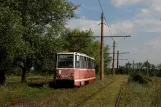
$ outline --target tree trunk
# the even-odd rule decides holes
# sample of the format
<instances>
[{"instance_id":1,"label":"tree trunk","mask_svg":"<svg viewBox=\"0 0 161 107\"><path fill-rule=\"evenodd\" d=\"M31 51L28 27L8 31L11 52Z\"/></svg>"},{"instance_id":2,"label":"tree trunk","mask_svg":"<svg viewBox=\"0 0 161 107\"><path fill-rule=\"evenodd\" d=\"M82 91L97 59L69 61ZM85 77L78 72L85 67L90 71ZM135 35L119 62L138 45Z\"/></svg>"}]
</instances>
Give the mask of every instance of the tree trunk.
<instances>
[{"instance_id":1,"label":"tree trunk","mask_svg":"<svg viewBox=\"0 0 161 107\"><path fill-rule=\"evenodd\" d=\"M25 68L22 69L23 72L22 73L21 82L24 83L26 82L26 77L27 69Z\"/></svg>"},{"instance_id":2,"label":"tree trunk","mask_svg":"<svg viewBox=\"0 0 161 107\"><path fill-rule=\"evenodd\" d=\"M0 72L0 85L5 85L5 79L6 81L5 73L2 69Z\"/></svg>"}]
</instances>

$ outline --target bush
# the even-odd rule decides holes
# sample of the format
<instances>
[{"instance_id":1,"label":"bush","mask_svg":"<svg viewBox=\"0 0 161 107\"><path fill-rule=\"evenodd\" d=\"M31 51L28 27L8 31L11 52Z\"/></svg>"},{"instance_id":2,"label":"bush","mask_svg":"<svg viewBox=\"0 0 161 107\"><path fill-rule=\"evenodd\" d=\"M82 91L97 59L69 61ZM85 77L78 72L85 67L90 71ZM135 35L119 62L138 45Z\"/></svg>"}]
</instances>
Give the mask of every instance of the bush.
<instances>
[{"instance_id":1,"label":"bush","mask_svg":"<svg viewBox=\"0 0 161 107\"><path fill-rule=\"evenodd\" d=\"M136 82L140 84L147 84L152 80L150 78L144 75L137 73L133 73L135 74L131 74L128 80L130 82Z\"/></svg>"}]
</instances>

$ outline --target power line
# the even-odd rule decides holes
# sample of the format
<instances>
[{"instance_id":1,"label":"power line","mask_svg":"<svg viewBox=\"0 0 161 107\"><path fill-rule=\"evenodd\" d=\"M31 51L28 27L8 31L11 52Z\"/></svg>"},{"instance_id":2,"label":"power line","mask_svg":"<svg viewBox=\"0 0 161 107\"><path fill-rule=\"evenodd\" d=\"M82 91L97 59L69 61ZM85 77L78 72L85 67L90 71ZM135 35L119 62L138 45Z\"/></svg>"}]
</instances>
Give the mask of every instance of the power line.
<instances>
[{"instance_id":1,"label":"power line","mask_svg":"<svg viewBox=\"0 0 161 107\"><path fill-rule=\"evenodd\" d=\"M126 33L114 27L113 27L107 23L107 27L108 26L116 30L125 34L126 35L130 35Z\"/></svg>"},{"instance_id":2,"label":"power line","mask_svg":"<svg viewBox=\"0 0 161 107\"><path fill-rule=\"evenodd\" d=\"M112 33L108 25L107 24L104 24L107 25L108 28L111 35L112 37ZM107 21L105 17L105 22L107 23ZM113 41L115 40L111 37L111 38Z\"/></svg>"},{"instance_id":3,"label":"power line","mask_svg":"<svg viewBox=\"0 0 161 107\"><path fill-rule=\"evenodd\" d=\"M104 15L105 21L107 26L112 28L116 30L125 34L126 35L130 35L120 30L115 28L108 24L106 19ZM103 13L104 13L103 8L101 4L100 0L98 0L100 7ZM111 32L110 29L108 30ZM112 35L113 34L111 34L111 35Z\"/></svg>"},{"instance_id":4,"label":"power line","mask_svg":"<svg viewBox=\"0 0 161 107\"><path fill-rule=\"evenodd\" d=\"M118 43L123 40L125 40L125 38L121 39L115 42Z\"/></svg>"},{"instance_id":5,"label":"power line","mask_svg":"<svg viewBox=\"0 0 161 107\"><path fill-rule=\"evenodd\" d=\"M98 0L100 7L102 11L102 13L104 13L103 10L100 0Z\"/></svg>"},{"instance_id":6,"label":"power line","mask_svg":"<svg viewBox=\"0 0 161 107\"><path fill-rule=\"evenodd\" d=\"M99 24L100 26L100 23L94 26L89 28L90 31L91 29L98 26Z\"/></svg>"},{"instance_id":7,"label":"power line","mask_svg":"<svg viewBox=\"0 0 161 107\"><path fill-rule=\"evenodd\" d=\"M98 0L100 7L102 11L102 13L104 13L100 0ZM111 30L110 29L108 25L108 28L111 35L112 36ZM105 14L104 16L105 21L107 24L107 21L105 17ZM111 38L113 41L115 40L111 37Z\"/></svg>"}]
</instances>

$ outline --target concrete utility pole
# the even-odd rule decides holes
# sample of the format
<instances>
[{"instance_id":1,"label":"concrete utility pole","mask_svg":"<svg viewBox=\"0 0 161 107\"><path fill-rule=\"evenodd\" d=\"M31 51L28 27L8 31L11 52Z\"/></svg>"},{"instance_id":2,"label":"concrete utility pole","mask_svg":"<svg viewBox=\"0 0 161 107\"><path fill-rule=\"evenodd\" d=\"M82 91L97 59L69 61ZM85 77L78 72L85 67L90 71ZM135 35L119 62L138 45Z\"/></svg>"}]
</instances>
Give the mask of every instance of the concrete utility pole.
<instances>
[{"instance_id":1,"label":"concrete utility pole","mask_svg":"<svg viewBox=\"0 0 161 107\"><path fill-rule=\"evenodd\" d=\"M128 60L128 59L119 59L119 56L120 54L128 54L129 52L122 52L120 53L118 49L116 54L117 54L117 59L114 59L114 60L117 60L117 71L119 67L119 60ZM108 54L115 54L115 53L108 53ZM112 68L113 68L113 64L112 64ZM113 60L113 59L112 59Z\"/></svg>"},{"instance_id":2,"label":"concrete utility pole","mask_svg":"<svg viewBox=\"0 0 161 107\"><path fill-rule=\"evenodd\" d=\"M114 67L115 63L115 41L113 41L113 62L112 67L113 75L115 75L115 65Z\"/></svg>"},{"instance_id":3,"label":"concrete utility pole","mask_svg":"<svg viewBox=\"0 0 161 107\"><path fill-rule=\"evenodd\" d=\"M122 54L128 54L130 52L122 52L120 53L118 49L117 51L117 71L119 68L119 60L129 60L127 59L119 59L119 55Z\"/></svg>"},{"instance_id":4,"label":"concrete utility pole","mask_svg":"<svg viewBox=\"0 0 161 107\"><path fill-rule=\"evenodd\" d=\"M101 17L101 51L100 55L101 53L100 67L100 80L103 80L104 76L104 15L102 12Z\"/></svg>"}]
</instances>

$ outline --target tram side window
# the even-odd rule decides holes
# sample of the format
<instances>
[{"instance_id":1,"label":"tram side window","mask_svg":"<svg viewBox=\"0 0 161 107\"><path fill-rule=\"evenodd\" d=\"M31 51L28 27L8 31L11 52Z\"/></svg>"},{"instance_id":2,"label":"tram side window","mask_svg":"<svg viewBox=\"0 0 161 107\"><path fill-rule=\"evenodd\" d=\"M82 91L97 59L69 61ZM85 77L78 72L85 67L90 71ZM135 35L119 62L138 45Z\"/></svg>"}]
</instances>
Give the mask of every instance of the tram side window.
<instances>
[{"instance_id":1,"label":"tram side window","mask_svg":"<svg viewBox=\"0 0 161 107\"><path fill-rule=\"evenodd\" d=\"M94 69L95 65L94 64L94 60L89 58L88 59L88 69Z\"/></svg>"},{"instance_id":2,"label":"tram side window","mask_svg":"<svg viewBox=\"0 0 161 107\"><path fill-rule=\"evenodd\" d=\"M86 68L86 59L83 55L83 68Z\"/></svg>"},{"instance_id":3,"label":"tram side window","mask_svg":"<svg viewBox=\"0 0 161 107\"><path fill-rule=\"evenodd\" d=\"M85 57L85 67L87 70L88 66L88 59L89 58Z\"/></svg>"},{"instance_id":4,"label":"tram side window","mask_svg":"<svg viewBox=\"0 0 161 107\"><path fill-rule=\"evenodd\" d=\"M83 58L84 57L80 56L80 68L83 68Z\"/></svg>"},{"instance_id":5,"label":"tram side window","mask_svg":"<svg viewBox=\"0 0 161 107\"><path fill-rule=\"evenodd\" d=\"M88 57L88 69L91 69L90 57L89 59Z\"/></svg>"},{"instance_id":6,"label":"tram side window","mask_svg":"<svg viewBox=\"0 0 161 107\"><path fill-rule=\"evenodd\" d=\"M82 61L83 65L82 68L87 68L87 58L83 56L82 57Z\"/></svg>"},{"instance_id":7,"label":"tram side window","mask_svg":"<svg viewBox=\"0 0 161 107\"><path fill-rule=\"evenodd\" d=\"M75 55L75 68L79 68L80 66L80 56L79 55Z\"/></svg>"}]
</instances>

